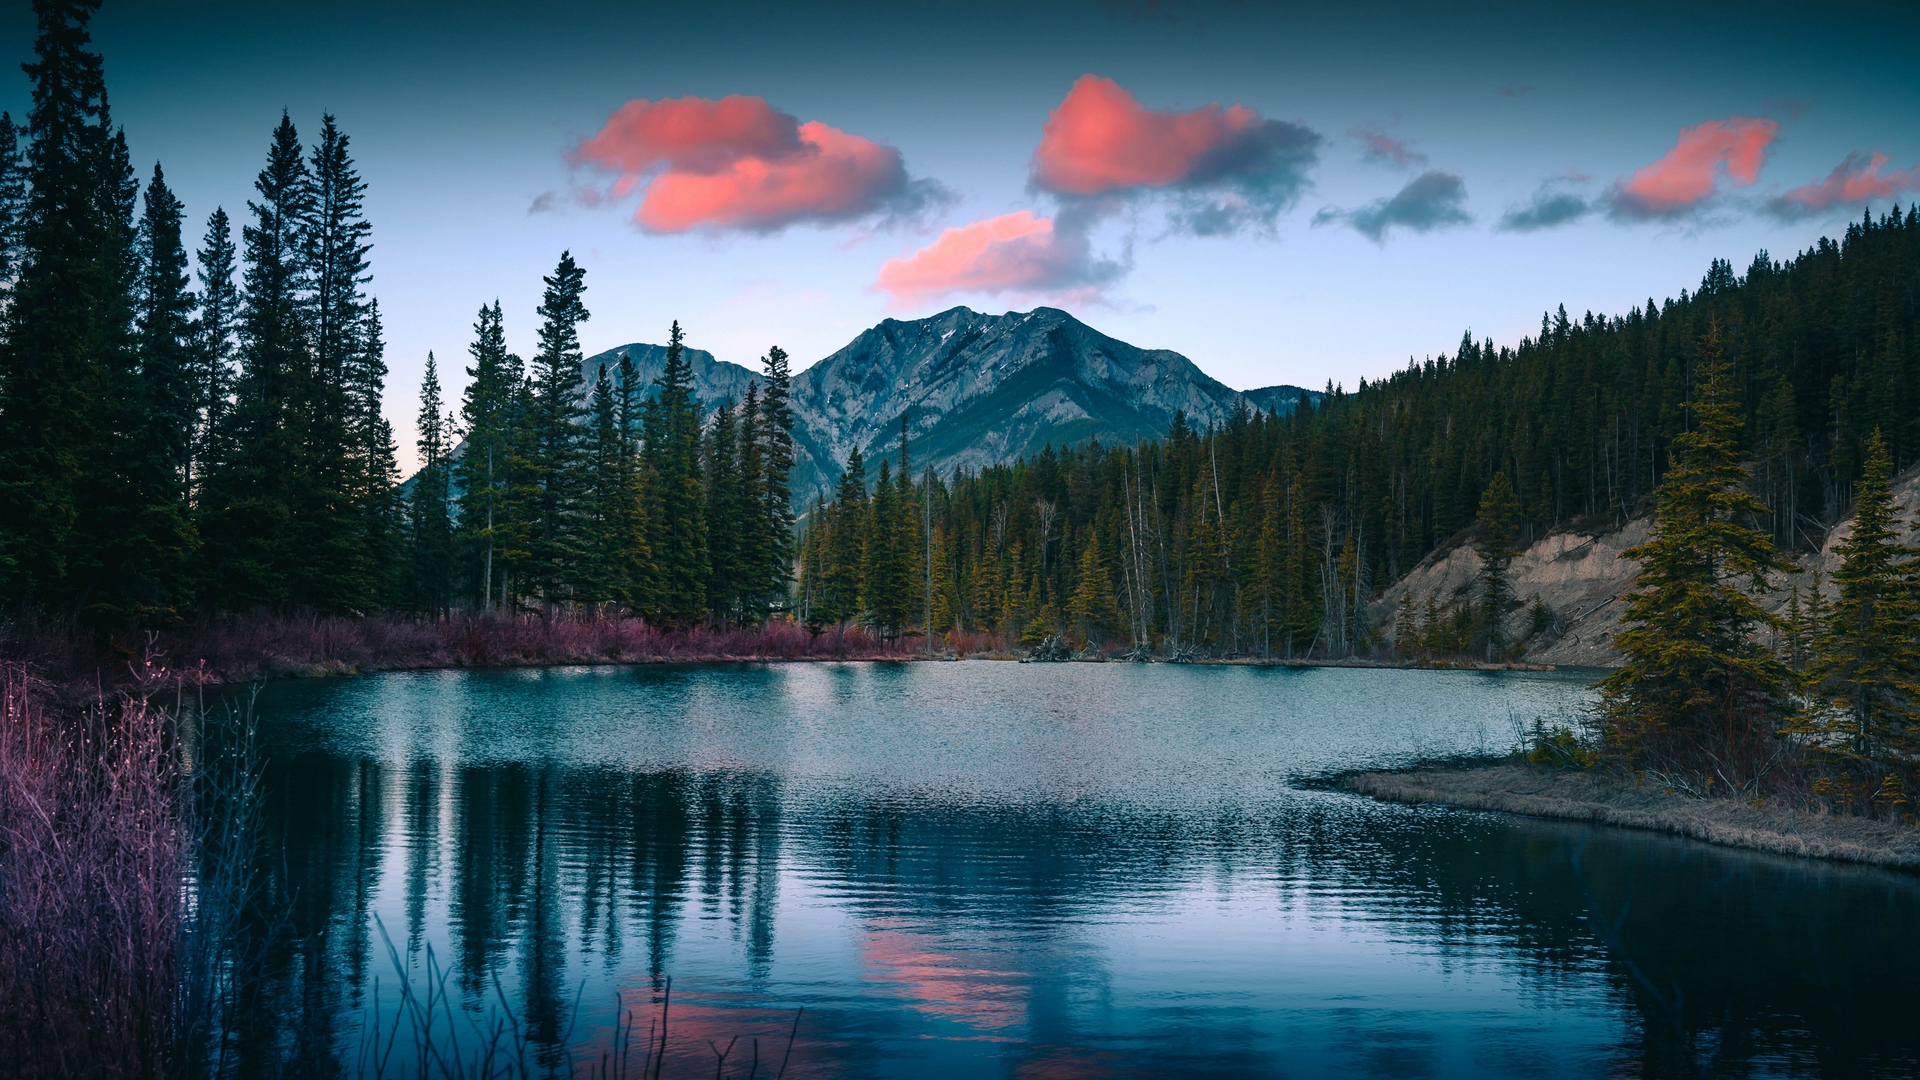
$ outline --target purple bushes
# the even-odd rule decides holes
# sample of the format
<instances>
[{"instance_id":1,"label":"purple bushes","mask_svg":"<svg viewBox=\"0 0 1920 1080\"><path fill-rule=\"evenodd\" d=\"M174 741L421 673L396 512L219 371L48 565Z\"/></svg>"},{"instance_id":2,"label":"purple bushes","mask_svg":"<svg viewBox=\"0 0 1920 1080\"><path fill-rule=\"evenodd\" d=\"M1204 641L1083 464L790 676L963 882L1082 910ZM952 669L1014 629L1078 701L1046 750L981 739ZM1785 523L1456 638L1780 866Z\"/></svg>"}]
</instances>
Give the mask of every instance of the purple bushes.
<instances>
[{"instance_id":1,"label":"purple bushes","mask_svg":"<svg viewBox=\"0 0 1920 1080\"><path fill-rule=\"evenodd\" d=\"M82 707L62 708L53 689L16 663L0 663L0 1058L20 1076L153 1076L165 1072L170 1058L181 905L182 831L169 716L149 701L161 673L140 665L132 691Z\"/></svg>"}]
</instances>

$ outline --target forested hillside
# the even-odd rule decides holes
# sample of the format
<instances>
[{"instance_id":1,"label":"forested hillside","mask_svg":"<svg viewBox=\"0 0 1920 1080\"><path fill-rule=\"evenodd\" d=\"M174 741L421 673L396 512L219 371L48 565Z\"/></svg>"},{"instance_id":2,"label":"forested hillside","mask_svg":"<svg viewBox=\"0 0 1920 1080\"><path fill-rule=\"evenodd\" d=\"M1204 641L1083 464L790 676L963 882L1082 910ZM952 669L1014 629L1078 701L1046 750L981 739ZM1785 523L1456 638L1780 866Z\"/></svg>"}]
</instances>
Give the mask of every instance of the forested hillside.
<instances>
[{"instance_id":1,"label":"forested hillside","mask_svg":"<svg viewBox=\"0 0 1920 1080\"><path fill-rule=\"evenodd\" d=\"M798 606L812 623L862 618L885 628L931 622L1034 641L1054 632L1093 638L1129 638L1138 645L1272 655L1345 655L1372 645L1364 601L1474 520L1489 482L1504 473L1515 495L1519 544L1575 519L1619 521L1650 508L1709 334L1732 366L1752 487L1766 509L1757 523L1784 549L1813 544L1847 509L1870 432L1883 430L1899 467L1918 458L1916 308L1920 303L1920 214L1895 209L1781 263L1760 252L1742 277L1716 260L1695 292L1615 316L1544 316L1539 334L1508 348L1464 336L1457 350L1280 417L1242 411L1220 429L1200 431L1179 418L1166 438L1132 447L1057 448L1011 466L903 482L896 461L856 463L850 474L880 473L879 488L843 479L837 500L808 514Z\"/></svg>"}]
</instances>

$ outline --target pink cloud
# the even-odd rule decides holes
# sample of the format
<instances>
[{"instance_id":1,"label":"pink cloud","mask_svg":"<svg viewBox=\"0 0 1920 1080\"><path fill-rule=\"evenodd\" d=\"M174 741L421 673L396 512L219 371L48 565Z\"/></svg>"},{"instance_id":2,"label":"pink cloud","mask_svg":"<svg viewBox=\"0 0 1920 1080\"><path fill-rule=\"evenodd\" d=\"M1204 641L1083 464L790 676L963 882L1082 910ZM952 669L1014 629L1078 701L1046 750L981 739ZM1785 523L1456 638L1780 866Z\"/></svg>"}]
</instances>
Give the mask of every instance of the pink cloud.
<instances>
[{"instance_id":1,"label":"pink cloud","mask_svg":"<svg viewBox=\"0 0 1920 1080\"><path fill-rule=\"evenodd\" d=\"M1885 153L1875 152L1870 155L1857 152L1848 155L1824 180L1792 188L1771 203L1774 211L1784 216L1799 216L1815 213L1835 206L1856 205L1872 199L1889 199L1901 192L1920 188L1920 165L1886 174L1880 173L1890 159Z\"/></svg>"},{"instance_id":2,"label":"pink cloud","mask_svg":"<svg viewBox=\"0 0 1920 1080\"><path fill-rule=\"evenodd\" d=\"M927 299L958 292L1050 292L1096 287L1118 274L1118 266L1093 261L1087 237L1071 230L1058 230L1053 219L1039 217L1028 211L1019 211L945 230L937 239L909 256L888 260L880 269L874 288L888 294L895 306L908 306Z\"/></svg>"},{"instance_id":3,"label":"pink cloud","mask_svg":"<svg viewBox=\"0 0 1920 1080\"><path fill-rule=\"evenodd\" d=\"M643 190L634 220L647 230L671 233L700 228L770 231L801 221L841 221L887 211L912 211L939 194L929 182L909 180L899 151L817 121L803 123L757 96L731 95L718 100L690 97L660 101L632 100L621 106L595 135L583 141L568 157L573 163L614 174L606 196L618 199Z\"/></svg>"},{"instance_id":4,"label":"pink cloud","mask_svg":"<svg viewBox=\"0 0 1920 1080\"><path fill-rule=\"evenodd\" d=\"M1736 117L1711 121L1681 131L1674 148L1656 162L1643 167L1615 185L1613 200L1615 216L1650 218L1678 216L1699 206L1716 192L1722 173L1743 187L1755 183L1767 150L1778 134L1778 122L1763 118Z\"/></svg>"},{"instance_id":5,"label":"pink cloud","mask_svg":"<svg viewBox=\"0 0 1920 1080\"><path fill-rule=\"evenodd\" d=\"M1362 125L1351 130L1351 134L1359 140L1365 149L1363 155L1366 160L1402 168L1424 165L1428 160L1426 155L1412 149L1411 144L1405 140L1397 139L1370 125Z\"/></svg>"},{"instance_id":6,"label":"pink cloud","mask_svg":"<svg viewBox=\"0 0 1920 1080\"><path fill-rule=\"evenodd\" d=\"M1094 196L1142 189L1232 187L1264 209L1290 202L1305 183L1305 169L1314 162L1321 136L1301 126L1268 119L1241 105L1209 104L1189 111L1147 109L1113 80L1088 74L1077 80L1059 106L1051 111L1032 161L1032 175L1036 185L1061 195Z\"/></svg>"}]
</instances>

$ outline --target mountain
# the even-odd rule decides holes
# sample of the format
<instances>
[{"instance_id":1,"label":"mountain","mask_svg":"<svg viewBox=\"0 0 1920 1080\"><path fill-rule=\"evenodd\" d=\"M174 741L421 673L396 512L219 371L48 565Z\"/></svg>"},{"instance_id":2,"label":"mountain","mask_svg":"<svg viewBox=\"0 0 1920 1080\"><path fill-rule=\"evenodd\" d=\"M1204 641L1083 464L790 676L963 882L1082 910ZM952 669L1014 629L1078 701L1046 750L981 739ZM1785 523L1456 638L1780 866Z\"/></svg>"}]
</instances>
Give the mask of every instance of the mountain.
<instances>
[{"instance_id":1,"label":"mountain","mask_svg":"<svg viewBox=\"0 0 1920 1080\"><path fill-rule=\"evenodd\" d=\"M715 359L708 351L682 347L692 369L696 397L703 411L709 413L726 400L738 403L744 396L748 387L759 380L757 373L740 365ZM633 343L595 354L583 361L583 394L590 391L601 367L606 367L610 381L617 382L619 357L622 352L629 353L633 358L643 398L652 396L652 382L663 374L667 350L665 346Z\"/></svg>"},{"instance_id":2,"label":"mountain","mask_svg":"<svg viewBox=\"0 0 1920 1080\"><path fill-rule=\"evenodd\" d=\"M1295 386L1283 384L1243 391L1242 395L1257 409L1280 416L1290 415L1301 401L1316 405L1323 396L1322 392L1308 390Z\"/></svg>"},{"instance_id":3,"label":"mountain","mask_svg":"<svg viewBox=\"0 0 1920 1080\"><path fill-rule=\"evenodd\" d=\"M1048 308L992 316L958 306L928 318L908 321L887 319L794 377L792 404L796 422L795 500L801 507L830 492L855 446L870 459L898 456L901 414L908 416L909 452L917 471L928 463L945 475L957 468L973 470L1037 453L1046 445L1067 446L1095 438L1106 444L1130 444L1164 435L1177 411L1198 427L1225 423L1238 405L1286 415L1302 401L1317 402L1321 394L1289 385L1238 392L1208 376L1187 357L1168 350L1142 349L1096 331L1062 310ZM758 374L699 350L689 350L700 404L709 410L725 399L739 400ZM583 365L589 384L601 365L613 366L621 351L630 351L648 384L662 371L665 348L637 343L597 353Z\"/></svg>"}]
</instances>

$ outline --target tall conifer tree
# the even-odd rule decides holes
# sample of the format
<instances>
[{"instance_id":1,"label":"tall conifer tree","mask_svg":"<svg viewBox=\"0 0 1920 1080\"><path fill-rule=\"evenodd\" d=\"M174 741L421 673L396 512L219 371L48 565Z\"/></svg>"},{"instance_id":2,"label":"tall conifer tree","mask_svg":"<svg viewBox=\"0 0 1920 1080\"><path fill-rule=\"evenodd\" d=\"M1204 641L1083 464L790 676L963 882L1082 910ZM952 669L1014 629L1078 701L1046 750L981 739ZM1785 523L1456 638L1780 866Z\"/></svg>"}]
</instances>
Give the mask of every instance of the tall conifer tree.
<instances>
[{"instance_id":1,"label":"tall conifer tree","mask_svg":"<svg viewBox=\"0 0 1920 1080\"><path fill-rule=\"evenodd\" d=\"M112 522L115 513L102 496L111 491L110 426L102 412L116 376L130 367L129 346L133 185L124 139L111 125L100 55L90 50L89 22L99 0L35 0L35 60L23 66L33 85L24 173L27 188L15 235L18 272L10 286L0 347L0 562L0 600L55 607L80 601L83 584L70 576L69 560Z\"/></svg>"},{"instance_id":2,"label":"tall conifer tree","mask_svg":"<svg viewBox=\"0 0 1920 1080\"><path fill-rule=\"evenodd\" d=\"M122 627L180 614L190 602L189 562L195 545L187 492L195 414L194 360L189 317L193 306L181 233L182 207L166 185L161 168L156 164L138 231L134 367L114 397L116 495L111 501L119 517L113 528L103 528L95 551L101 573L90 589L90 608L99 624Z\"/></svg>"},{"instance_id":3,"label":"tall conifer tree","mask_svg":"<svg viewBox=\"0 0 1920 1080\"><path fill-rule=\"evenodd\" d=\"M201 501L199 531L205 547L203 590L229 611L310 603L312 596L293 593L294 578L310 579L308 573L295 568L308 554L296 546L295 504L304 464L304 410L312 398L312 369L305 318L305 263L302 234L312 212L312 185L296 130L284 113L270 146L268 162L254 182L260 201L248 203L255 222L242 229L245 268L240 320L241 366L233 407L223 414L224 431L217 436L226 453L210 470Z\"/></svg>"},{"instance_id":4,"label":"tall conifer tree","mask_svg":"<svg viewBox=\"0 0 1920 1080\"><path fill-rule=\"evenodd\" d=\"M665 368L655 383L657 390L644 409L643 422L649 544L658 572L652 615L668 626L685 626L697 622L707 612L708 556L703 515L705 499L702 482L700 412L694 396L691 367L684 350L682 330L676 320L671 327Z\"/></svg>"},{"instance_id":5,"label":"tall conifer tree","mask_svg":"<svg viewBox=\"0 0 1920 1080\"><path fill-rule=\"evenodd\" d=\"M1616 642L1626 661L1601 683L1609 743L1631 758L1665 764L1708 763L1737 784L1750 775L1757 745L1774 732L1792 674L1753 637L1755 629L1772 621L1753 596L1768 588L1767 573L1790 568L1765 533L1746 523L1764 514L1765 505L1746 490L1747 470L1739 463L1737 441L1741 423L1732 377L1714 328L1702 344L1695 391L1685 404L1693 425L1674 440L1671 464L1659 488L1654 529L1648 541L1623 553L1642 564Z\"/></svg>"},{"instance_id":6,"label":"tall conifer tree","mask_svg":"<svg viewBox=\"0 0 1920 1080\"><path fill-rule=\"evenodd\" d=\"M327 113L310 157L310 197L299 231L305 275L300 299L309 341L309 370L300 383L297 421L301 436L299 485L294 498L292 543L304 555L292 588L299 603L321 610L368 610L379 603L391 575L396 539L388 493L394 477L391 433L379 413L385 373L379 317L366 295L370 226L363 213L365 188L349 152L349 139Z\"/></svg>"},{"instance_id":7,"label":"tall conifer tree","mask_svg":"<svg viewBox=\"0 0 1920 1080\"><path fill-rule=\"evenodd\" d=\"M1490 662L1505 654L1510 644L1505 629L1506 618L1518 607L1509 573L1509 566L1515 554L1515 537L1519 506L1507 474L1503 471L1495 474L1482 495L1478 515L1480 531L1481 589L1474 616L1476 646Z\"/></svg>"},{"instance_id":8,"label":"tall conifer tree","mask_svg":"<svg viewBox=\"0 0 1920 1080\"><path fill-rule=\"evenodd\" d=\"M452 417L444 408L434 355L429 351L420 392L416 446L421 466L413 479L408 505L410 552L407 596L412 609L438 617L452 605L454 585L454 560L448 459L453 442Z\"/></svg>"},{"instance_id":9,"label":"tall conifer tree","mask_svg":"<svg viewBox=\"0 0 1920 1080\"><path fill-rule=\"evenodd\" d=\"M208 471L225 453L214 436L224 430L224 414L231 404L234 387L240 296L235 278L236 255L229 218L223 209L217 207L209 218L203 242L196 254L199 287L199 313L193 326L195 348L193 373L195 413L191 469L196 490Z\"/></svg>"},{"instance_id":10,"label":"tall conifer tree","mask_svg":"<svg viewBox=\"0 0 1920 1080\"><path fill-rule=\"evenodd\" d=\"M458 518L468 593L479 598L483 610L490 610L497 599L499 542L513 450L514 407L523 364L505 347L503 311L498 301L479 309L468 354L472 359L461 409L466 448L453 468L458 496Z\"/></svg>"},{"instance_id":11,"label":"tall conifer tree","mask_svg":"<svg viewBox=\"0 0 1920 1080\"><path fill-rule=\"evenodd\" d=\"M527 508L529 581L549 603L565 600L576 581L582 555L580 529L586 478L583 466L583 408L578 400L584 372L577 325L590 317L583 303L584 270L564 251L553 275L546 277L544 299L537 312L543 319L530 375L531 392L525 456L514 464L533 499Z\"/></svg>"},{"instance_id":12,"label":"tall conifer tree","mask_svg":"<svg viewBox=\"0 0 1920 1080\"><path fill-rule=\"evenodd\" d=\"M1863 474L1856 485L1852 530L1836 549L1842 561L1832 578L1838 594L1827 614L1808 679L1816 703L1803 727L1822 736L1822 741L1863 762L1884 762L1920 748L1920 644L1916 644L1915 625L1920 613L1915 594L1914 550L1900 542L1900 523L1889 485L1892 465L1886 440L1876 428L1869 440Z\"/></svg>"},{"instance_id":13,"label":"tall conifer tree","mask_svg":"<svg viewBox=\"0 0 1920 1080\"><path fill-rule=\"evenodd\" d=\"M744 488L741 464L741 434L734 405L729 399L718 407L706 437L704 488L704 516L708 558L706 608L717 618L729 622L741 617L744 598L751 590L754 535L748 514L749 498Z\"/></svg>"}]
</instances>

